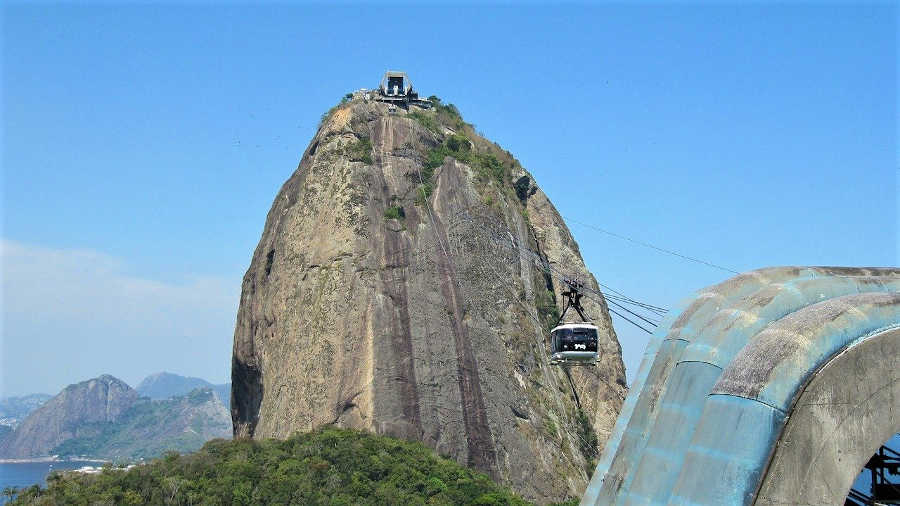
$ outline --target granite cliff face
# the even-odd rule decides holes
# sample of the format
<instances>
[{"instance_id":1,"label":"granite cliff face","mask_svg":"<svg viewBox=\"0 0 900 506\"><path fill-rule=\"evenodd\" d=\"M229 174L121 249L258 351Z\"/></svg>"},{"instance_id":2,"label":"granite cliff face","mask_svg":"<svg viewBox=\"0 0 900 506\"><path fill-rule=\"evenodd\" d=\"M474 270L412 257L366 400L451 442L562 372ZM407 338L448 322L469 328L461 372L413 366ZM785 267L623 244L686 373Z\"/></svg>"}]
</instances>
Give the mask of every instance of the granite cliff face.
<instances>
[{"instance_id":1,"label":"granite cliff face","mask_svg":"<svg viewBox=\"0 0 900 506\"><path fill-rule=\"evenodd\" d=\"M243 283L233 348L232 416L236 436L282 437L329 423L419 441L460 462L486 472L531 499L543 502L580 494L588 482L589 461L606 440L624 398L625 380L620 350L605 304L584 304L600 329L601 362L598 368L573 368L569 377L562 368L547 364L546 335L562 303L560 282L537 266L540 262L579 277L596 290L597 284L582 262L578 247L557 211L527 173L509 153L475 133L452 106L390 111L387 105L357 97L329 111L296 170L277 194ZM538 262L509 245L514 243L538 254Z\"/></svg>"}]
</instances>

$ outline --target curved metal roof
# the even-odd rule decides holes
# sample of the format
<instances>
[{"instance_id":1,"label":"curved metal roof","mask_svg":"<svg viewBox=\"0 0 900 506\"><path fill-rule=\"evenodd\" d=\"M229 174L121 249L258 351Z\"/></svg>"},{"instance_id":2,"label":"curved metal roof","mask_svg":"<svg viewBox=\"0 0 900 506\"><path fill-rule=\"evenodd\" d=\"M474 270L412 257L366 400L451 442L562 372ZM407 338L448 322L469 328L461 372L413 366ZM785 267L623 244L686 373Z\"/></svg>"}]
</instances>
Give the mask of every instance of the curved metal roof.
<instances>
[{"instance_id":1,"label":"curved metal roof","mask_svg":"<svg viewBox=\"0 0 900 506\"><path fill-rule=\"evenodd\" d=\"M682 303L654 334L582 504L752 504L775 443L797 394L816 371L843 349L900 324L900 269L821 267L777 267L745 273L708 288Z\"/></svg>"}]
</instances>

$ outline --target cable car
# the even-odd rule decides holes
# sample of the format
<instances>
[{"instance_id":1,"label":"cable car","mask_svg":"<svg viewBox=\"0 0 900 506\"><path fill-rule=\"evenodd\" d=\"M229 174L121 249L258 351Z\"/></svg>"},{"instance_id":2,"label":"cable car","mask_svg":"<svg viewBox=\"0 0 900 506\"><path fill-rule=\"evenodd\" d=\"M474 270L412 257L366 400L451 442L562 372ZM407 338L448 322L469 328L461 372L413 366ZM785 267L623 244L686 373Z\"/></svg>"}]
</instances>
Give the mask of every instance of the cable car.
<instances>
[{"instance_id":1,"label":"cable car","mask_svg":"<svg viewBox=\"0 0 900 506\"><path fill-rule=\"evenodd\" d=\"M562 280L568 285L568 289L561 294L566 298L566 303L557 323L550 333L550 364L589 365L596 365L598 358L598 328L589 321L580 302L582 295L583 283L566 278ZM561 323L569 308L574 308L582 320L582 323Z\"/></svg>"},{"instance_id":2,"label":"cable car","mask_svg":"<svg viewBox=\"0 0 900 506\"><path fill-rule=\"evenodd\" d=\"M567 323L557 326L550 332L551 346L550 364L569 363L586 363L591 364L595 363L598 357L598 329L595 325L588 323Z\"/></svg>"}]
</instances>

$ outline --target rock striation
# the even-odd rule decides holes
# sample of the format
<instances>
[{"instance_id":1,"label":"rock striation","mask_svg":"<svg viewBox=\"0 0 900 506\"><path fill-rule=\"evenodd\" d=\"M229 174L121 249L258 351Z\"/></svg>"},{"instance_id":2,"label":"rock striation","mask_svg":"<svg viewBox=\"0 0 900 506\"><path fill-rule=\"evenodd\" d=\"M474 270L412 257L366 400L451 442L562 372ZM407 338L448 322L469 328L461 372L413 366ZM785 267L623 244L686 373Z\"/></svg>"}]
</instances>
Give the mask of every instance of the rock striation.
<instances>
[{"instance_id":1,"label":"rock striation","mask_svg":"<svg viewBox=\"0 0 900 506\"><path fill-rule=\"evenodd\" d=\"M277 194L243 283L234 339L231 412L236 437L281 437L331 424L420 441L463 464L485 471L533 501L544 502L582 494L594 458L610 432L624 398L625 380L620 348L604 302L584 304L600 330L600 367L567 370L547 364L546 335L560 311L562 284L540 264L578 277L595 290L598 284L583 264L577 244L553 205L512 155L476 133L453 106L391 111L387 105L357 97L330 110L295 171Z\"/></svg>"}]
</instances>

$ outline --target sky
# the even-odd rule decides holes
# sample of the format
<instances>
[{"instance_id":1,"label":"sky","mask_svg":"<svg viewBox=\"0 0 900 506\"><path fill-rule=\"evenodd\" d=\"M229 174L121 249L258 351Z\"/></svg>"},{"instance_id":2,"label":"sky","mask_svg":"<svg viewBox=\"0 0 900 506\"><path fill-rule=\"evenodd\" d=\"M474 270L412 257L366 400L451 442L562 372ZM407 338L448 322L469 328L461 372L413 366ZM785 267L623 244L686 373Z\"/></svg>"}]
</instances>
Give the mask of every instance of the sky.
<instances>
[{"instance_id":1,"label":"sky","mask_svg":"<svg viewBox=\"0 0 900 506\"><path fill-rule=\"evenodd\" d=\"M733 276L729 272L679 258L595 230L600 228L740 272L772 265L897 266L897 8L895 3L706 3L470 5L300 5L98 4L85 6L4 2L2 9L2 232L2 330L0 396L57 392L66 385L108 372L135 386L145 375L164 370L221 383L230 378L230 356L240 284L276 193L296 167L323 114L350 90L375 87L386 69L406 70L419 92L456 104L467 121L520 159L566 219L596 279L639 300L670 308L697 290ZM614 316L630 382L639 364L648 336Z\"/></svg>"}]
</instances>

